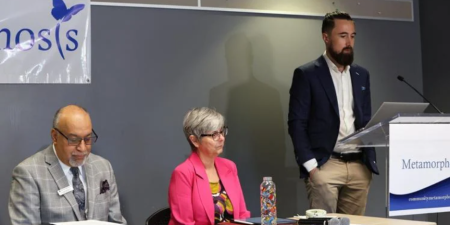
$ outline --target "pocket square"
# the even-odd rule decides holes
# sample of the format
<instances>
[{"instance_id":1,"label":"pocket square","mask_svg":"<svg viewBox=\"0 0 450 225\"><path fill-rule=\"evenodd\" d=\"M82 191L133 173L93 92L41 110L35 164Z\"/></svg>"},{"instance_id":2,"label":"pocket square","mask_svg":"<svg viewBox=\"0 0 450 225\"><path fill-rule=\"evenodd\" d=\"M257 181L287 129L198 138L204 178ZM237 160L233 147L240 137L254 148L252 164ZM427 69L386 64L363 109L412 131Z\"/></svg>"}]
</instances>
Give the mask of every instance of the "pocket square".
<instances>
[{"instance_id":1,"label":"pocket square","mask_svg":"<svg viewBox=\"0 0 450 225\"><path fill-rule=\"evenodd\" d=\"M100 194L102 194L109 190L110 188L109 189L109 184L107 180L103 180L105 181L101 181L100 188Z\"/></svg>"},{"instance_id":2,"label":"pocket square","mask_svg":"<svg viewBox=\"0 0 450 225\"><path fill-rule=\"evenodd\" d=\"M361 90L363 91L367 88L365 86L361 86Z\"/></svg>"}]
</instances>

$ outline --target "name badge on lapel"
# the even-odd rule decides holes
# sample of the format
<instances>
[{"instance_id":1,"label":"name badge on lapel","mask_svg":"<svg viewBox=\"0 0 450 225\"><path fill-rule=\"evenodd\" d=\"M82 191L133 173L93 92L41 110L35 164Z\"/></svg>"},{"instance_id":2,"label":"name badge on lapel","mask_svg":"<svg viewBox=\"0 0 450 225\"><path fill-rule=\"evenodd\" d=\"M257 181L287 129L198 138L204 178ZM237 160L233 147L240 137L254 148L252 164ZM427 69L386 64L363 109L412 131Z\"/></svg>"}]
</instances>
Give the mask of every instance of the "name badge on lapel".
<instances>
[{"instance_id":1,"label":"name badge on lapel","mask_svg":"<svg viewBox=\"0 0 450 225\"><path fill-rule=\"evenodd\" d=\"M60 196L61 196L69 192L72 192L74 190L72 186L68 186L66 187L61 189L57 191Z\"/></svg>"}]
</instances>

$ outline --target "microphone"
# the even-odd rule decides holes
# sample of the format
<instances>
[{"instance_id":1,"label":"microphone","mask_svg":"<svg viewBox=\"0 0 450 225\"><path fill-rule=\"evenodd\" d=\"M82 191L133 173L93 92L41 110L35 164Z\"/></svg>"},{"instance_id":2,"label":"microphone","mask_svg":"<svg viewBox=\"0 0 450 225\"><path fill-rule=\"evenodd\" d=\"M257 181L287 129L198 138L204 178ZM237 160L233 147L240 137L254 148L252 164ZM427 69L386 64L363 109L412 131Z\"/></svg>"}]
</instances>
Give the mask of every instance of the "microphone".
<instances>
[{"instance_id":1,"label":"microphone","mask_svg":"<svg viewBox=\"0 0 450 225\"><path fill-rule=\"evenodd\" d=\"M341 217L340 220L340 225L350 225L350 219L346 217Z\"/></svg>"},{"instance_id":2,"label":"microphone","mask_svg":"<svg viewBox=\"0 0 450 225\"><path fill-rule=\"evenodd\" d=\"M330 219L327 223L327 225L341 225L340 220L337 218L334 218Z\"/></svg>"},{"instance_id":3,"label":"microphone","mask_svg":"<svg viewBox=\"0 0 450 225\"><path fill-rule=\"evenodd\" d=\"M350 219L346 217L342 217L338 218L334 218L330 219L327 223L329 225L350 225Z\"/></svg>"},{"instance_id":4,"label":"microphone","mask_svg":"<svg viewBox=\"0 0 450 225\"><path fill-rule=\"evenodd\" d=\"M400 81L405 83L410 87L417 93L427 102L438 112L441 114L445 114L441 111L423 95L416 89L405 80L404 77L400 76L397 76L397 79Z\"/></svg>"},{"instance_id":5,"label":"microphone","mask_svg":"<svg viewBox=\"0 0 450 225\"><path fill-rule=\"evenodd\" d=\"M302 219L298 220L297 224L300 225L350 225L350 219L346 217L329 217L323 216L325 217L313 217L305 219Z\"/></svg>"}]
</instances>

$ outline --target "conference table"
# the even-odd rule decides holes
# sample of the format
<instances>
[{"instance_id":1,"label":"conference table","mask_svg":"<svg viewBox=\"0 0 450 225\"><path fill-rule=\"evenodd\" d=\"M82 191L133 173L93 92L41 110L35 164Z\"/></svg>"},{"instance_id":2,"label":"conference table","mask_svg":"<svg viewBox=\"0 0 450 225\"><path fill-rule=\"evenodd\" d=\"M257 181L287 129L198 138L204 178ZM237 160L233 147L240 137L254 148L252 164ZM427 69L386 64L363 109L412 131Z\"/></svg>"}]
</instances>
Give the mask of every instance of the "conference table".
<instances>
[{"instance_id":1,"label":"conference table","mask_svg":"<svg viewBox=\"0 0 450 225\"><path fill-rule=\"evenodd\" d=\"M350 220L351 224L373 225L436 225L436 223L434 222L419 221L405 220L400 219L384 218L378 217L360 216L341 214L327 214L327 215L339 217L348 217Z\"/></svg>"},{"instance_id":2,"label":"conference table","mask_svg":"<svg viewBox=\"0 0 450 225\"><path fill-rule=\"evenodd\" d=\"M346 217L350 219L351 224L364 225L436 225L436 222L416 221L399 219L385 218L378 217L360 216L342 214L338 214L334 213L335 214L327 214L327 216ZM222 225L236 225L239 223L219 223Z\"/></svg>"}]
</instances>

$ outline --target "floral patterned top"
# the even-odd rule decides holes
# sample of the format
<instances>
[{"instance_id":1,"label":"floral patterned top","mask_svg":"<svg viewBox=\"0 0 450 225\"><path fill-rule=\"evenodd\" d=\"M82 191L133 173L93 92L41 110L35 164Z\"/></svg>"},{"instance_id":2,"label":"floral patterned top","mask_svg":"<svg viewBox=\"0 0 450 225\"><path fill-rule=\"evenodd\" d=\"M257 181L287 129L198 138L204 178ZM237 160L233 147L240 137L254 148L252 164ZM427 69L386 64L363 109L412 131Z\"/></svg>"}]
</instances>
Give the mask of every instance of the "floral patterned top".
<instances>
[{"instance_id":1,"label":"floral patterned top","mask_svg":"<svg viewBox=\"0 0 450 225\"><path fill-rule=\"evenodd\" d=\"M220 181L218 182L210 182L210 186L212 193L213 200L215 209L215 224L222 222L230 222L233 218L233 207L231 202L221 182Z\"/></svg>"}]
</instances>

